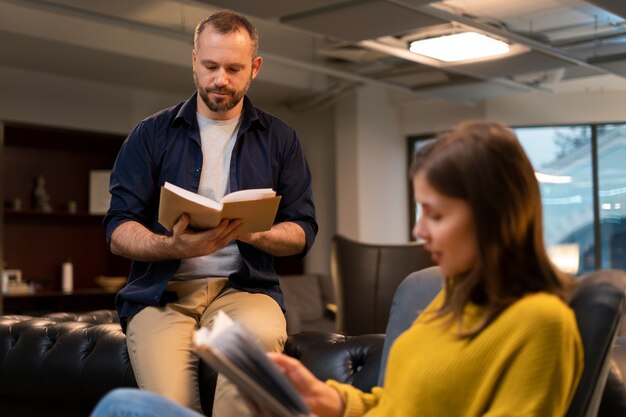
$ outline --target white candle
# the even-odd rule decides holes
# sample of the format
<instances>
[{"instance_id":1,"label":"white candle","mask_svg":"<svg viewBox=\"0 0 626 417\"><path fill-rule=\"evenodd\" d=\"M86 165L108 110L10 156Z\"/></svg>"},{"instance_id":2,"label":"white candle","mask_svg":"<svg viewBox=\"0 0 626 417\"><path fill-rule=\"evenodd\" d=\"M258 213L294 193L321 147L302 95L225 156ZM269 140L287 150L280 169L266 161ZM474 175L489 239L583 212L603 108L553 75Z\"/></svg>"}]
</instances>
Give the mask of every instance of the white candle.
<instances>
[{"instance_id":1,"label":"white candle","mask_svg":"<svg viewBox=\"0 0 626 417\"><path fill-rule=\"evenodd\" d=\"M62 263L62 291L68 293L73 292L73 265L70 261Z\"/></svg>"}]
</instances>

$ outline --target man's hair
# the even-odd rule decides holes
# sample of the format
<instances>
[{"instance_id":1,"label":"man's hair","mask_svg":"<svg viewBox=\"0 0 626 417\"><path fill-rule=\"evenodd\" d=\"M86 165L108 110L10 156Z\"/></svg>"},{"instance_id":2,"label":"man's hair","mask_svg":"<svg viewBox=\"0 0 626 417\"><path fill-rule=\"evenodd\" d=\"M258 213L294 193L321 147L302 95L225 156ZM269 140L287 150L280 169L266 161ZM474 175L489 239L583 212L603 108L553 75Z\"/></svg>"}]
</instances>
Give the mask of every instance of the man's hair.
<instances>
[{"instance_id":1,"label":"man's hair","mask_svg":"<svg viewBox=\"0 0 626 417\"><path fill-rule=\"evenodd\" d=\"M532 165L514 133L504 125L483 121L471 121L462 124L451 131L441 134L438 138L417 151L411 170L411 178L420 175L438 192L446 196L463 200L471 207L477 238L479 259L472 269L458 276L446 277L446 299L435 317L451 314L453 320L461 320L465 306L470 302L485 306L487 311L484 321L464 335L469 336L477 334L491 322L507 307L520 298L529 293L544 291L563 296L568 288L571 281L553 267L547 255L543 239L542 208L540 190Z\"/></svg>"},{"instance_id":2,"label":"man's hair","mask_svg":"<svg viewBox=\"0 0 626 417\"><path fill-rule=\"evenodd\" d=\"M224 11L217 12L203 19L196 27L194 33L194 49L197 49L199 45L199 36L209 24L215 31L221 34L227 34L241 30L245 30L248 34L252 42L252 49L253 57L257 56L259 39L257 30L251 22L245 17L235 12L228 10L222 10Z\"/></svg>"}]
</instances>

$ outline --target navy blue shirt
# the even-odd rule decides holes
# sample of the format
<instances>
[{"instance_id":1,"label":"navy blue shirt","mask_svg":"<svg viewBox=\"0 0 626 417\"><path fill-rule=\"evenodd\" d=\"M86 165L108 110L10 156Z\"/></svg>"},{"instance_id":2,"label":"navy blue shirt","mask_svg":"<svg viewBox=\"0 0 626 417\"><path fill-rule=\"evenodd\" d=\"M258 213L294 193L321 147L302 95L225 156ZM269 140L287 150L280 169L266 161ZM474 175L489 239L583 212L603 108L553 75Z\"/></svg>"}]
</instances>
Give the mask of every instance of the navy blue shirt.
<instances>
[{"instance_id":1,"label":"navy blue shirt","mask_svg":"<svg viewBox=\"0 0 626 417\"><path fill-rule=\"evenodd\" d=\"M157 222L160 188L166 181L195 192L198 190L202 165L201 139L196 114L196 93L186 101L162 111L140 122L128 136L121 148L113 168L110 181L111 205L105 217L106 238L109 245L113 229L127 221L137 221L157 234L168 234L167 230ZM302 256L311 248L318 229L312 197L311 175L295 131L281 120L254 107L248 98L244 97L243 116L230 162L229 182L230 192L254 188L272 188L282 196L275 222L294 222L301 226L306 235L306 246ZM128 284L116 295L116 305L124 330L127 319L146 306L162 306L177 299L176 294L164 290L167 284L179 267L180 259L157 262L133 261ZM236 241L243 260L241 268L229 276L230 286L244 291L265 293L275 299L284 311L284 304L272 256L245 243Z\"/></svg>"}]
</instances>

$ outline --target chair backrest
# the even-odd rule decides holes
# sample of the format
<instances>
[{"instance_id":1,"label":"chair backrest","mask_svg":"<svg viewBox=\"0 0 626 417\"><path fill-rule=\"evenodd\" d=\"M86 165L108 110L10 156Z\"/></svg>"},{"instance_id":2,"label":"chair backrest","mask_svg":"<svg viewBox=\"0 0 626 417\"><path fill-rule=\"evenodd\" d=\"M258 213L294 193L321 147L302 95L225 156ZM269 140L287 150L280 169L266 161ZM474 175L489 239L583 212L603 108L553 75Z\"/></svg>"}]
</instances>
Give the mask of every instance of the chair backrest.
<instances>
[{"instance_id":1,"label":"chair backrest","mask_svg":"<svg viewBox=\"0 0 626 417\"><path fill-rule=\"evenodd\" d=\"M394 295L390 311L390 315L386 330L385 340L384 344L378 381L378 386L383 386L386 364L390 348L397 337L411 326L415 320L419 315L430 303L439 292L443 285L443 279L438 267L435 266L420 270L412 273L403 280L398 287Z\"/></svg>"},{"instance_id":2,"label":"chair backrest","mask_svg":"<svg viewBox=\"0 0 626 417\"><path fill-rule=\"evenodd\" d=\"M377 333L384 333L387 324L392 298L399 283L410 273L433 265L431 258L421 244L368 244L354 241L338 235L333 238L331 246L331 275L333 283L337 308L336 324L338 332L350 335Z\"/></svg>"},{"instance_id":3,"label":"chair backrest","mask_svg":"<svg viewBox=\"0 0 626 417\"><path fill-rule=\"evenodd\" d=\"M583 343L585 363L582 377L566 417L589 417L597 415L609 372L612 346L619 329L625 306L626 275L623 271L611 270L604 270L592 273L579 280L579 287L570 301L570 305L574 311Z\"/></svg>"},{"instance_id":4,"label":"chair backrest","mask_svg":"<svg viewBox=\"0 0 626 417\"><path fill-rule=\"evenodd\" d=\"M578 280L578 288L569 303L575 314L584 349L585 364L582 377L566 417L591 417L597 415L610 368L612 347L620 326L622 318L625 313L626 299L626 272L615 270L603 270L586 275ZM442 287L442 278L438 267L433 267L410 274L399 286L394 297L385 339L378 384L382 387L389 349L399 334L408 329L422 311ZM623 383L616 378L615 383L621 397L623 397Z\"/></svg>"}]
</instances>

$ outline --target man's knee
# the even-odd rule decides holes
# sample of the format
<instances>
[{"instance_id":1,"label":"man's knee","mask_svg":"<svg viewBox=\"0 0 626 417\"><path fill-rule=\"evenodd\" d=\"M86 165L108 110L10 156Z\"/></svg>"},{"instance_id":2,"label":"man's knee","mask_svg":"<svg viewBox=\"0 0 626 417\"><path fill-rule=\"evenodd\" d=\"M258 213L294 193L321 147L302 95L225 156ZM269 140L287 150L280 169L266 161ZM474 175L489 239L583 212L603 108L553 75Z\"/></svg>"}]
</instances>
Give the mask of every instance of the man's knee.
<instances>
[{"instance_id":1,"label":"man's knee","mask_svg":"<svg viewBox=\"0 0 626 417\"><path fill-rule=\"evenodd\" d=\"M237 318L248 331L254 335L261 345L266 351L281 352L287 339L286 320L278 305L275 304L269 308L261 308L256 311L249 311Z\"/></svg>"}]
</instances>

